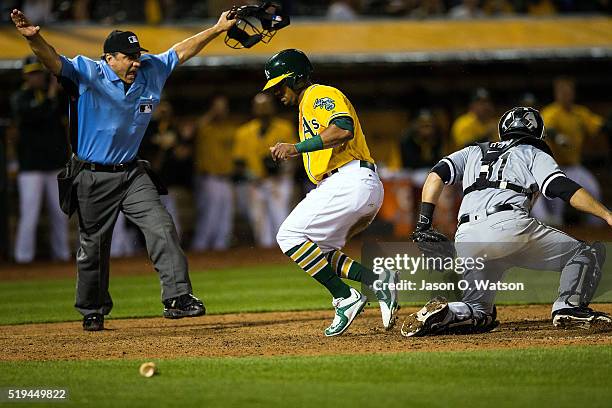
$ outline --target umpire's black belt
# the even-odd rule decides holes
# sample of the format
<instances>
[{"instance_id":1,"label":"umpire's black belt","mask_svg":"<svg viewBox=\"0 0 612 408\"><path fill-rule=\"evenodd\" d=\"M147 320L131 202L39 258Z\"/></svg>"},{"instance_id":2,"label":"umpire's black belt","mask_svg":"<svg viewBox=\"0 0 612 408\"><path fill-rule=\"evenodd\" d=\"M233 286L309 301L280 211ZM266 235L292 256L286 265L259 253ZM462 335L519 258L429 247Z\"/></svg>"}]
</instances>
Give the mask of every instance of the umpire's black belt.
<instances>
[{"instance_id":1,"label":"umpire's black belt","mask_svg":"<svg viewBox=\"0 0 612 408\"><path fill-rule=\"evenodd\" d=\"M486 215L488 216L499 212L506 211L514 210L516 208L509 204L501 204L503 205L499 205L491 207L486 209ZM458 226L470 221L470 215L468 214L463 214L459 219Z\"/></svg>"},{"instance_id":2,"label":"umpire's black belt","mask_svg":"<svg viewBox=\"0 0 612 408\"><path fill-rule=\"evenodd\" d=\"M90 162L84 161L80 159L76 159L83 164L83 168L96 172L122 172L130 170L136 166L137 166L138 161L134 160L130 162L117 164L111 164L107 165Z\"/></svg>"}]
</instances>

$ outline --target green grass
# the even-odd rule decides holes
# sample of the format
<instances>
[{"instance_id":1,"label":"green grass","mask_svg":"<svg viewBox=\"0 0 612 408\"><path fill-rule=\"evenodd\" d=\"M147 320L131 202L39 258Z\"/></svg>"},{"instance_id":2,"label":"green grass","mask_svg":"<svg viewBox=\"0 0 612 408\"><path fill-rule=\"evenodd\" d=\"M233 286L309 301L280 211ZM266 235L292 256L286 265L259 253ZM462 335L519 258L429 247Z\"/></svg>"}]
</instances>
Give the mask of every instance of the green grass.
<instances>
[{"instance_id":1,"label":"green grass","mask_svg":"<svg viewBox=\"0 0 612 408\"><path fill-rule=\"evenodd\" d=\"M209 314L248 312L326 309L330 307L330 297L327 291L296 266L288 263L287 265L262 266L191 272L194 293L204 299ZM78 320L82 317L73 308L75 292L75 278L46 280L0 281L0 324L14 324ZM114 302L112 318L161 316L161 310L159 281L154 271L148 275L111 277L111 292ZM551 303L556 296L559 273L518 270L512 272L506 281L527 281L529 290L524 298L508 293L499 293L497 301L501 304L534 303ZM606 273L600 284L600 289L608 292L596 298L597 302L612 301L612 273ZM421 304L431 297L431 293L421 292L415 297L413 292L404 292L401 298L405 304ZM428 279L433 280L437 276L431 275Z\"/></svg>"},{"instance_id":2,"label":"green grass","mask_svg":"<svg viewBox=\"0 0 612 408\"><path fill-rule=\"evenodd\" d=\"M137 373L140 360L103 361L0 362L0 388L15 387L68 388L69 401L61 406L83 406L89 403L96 406L160 407L164 406L231 407L358 407L367 405L374 407L512 407L516 406L547 407L608 407L612 397L609 362L612 358L612 346L594 346L545 349L503 350L471 352L427 352L377 355L267 357L157 360L160 374L150 379L141 378Z\"/></svg>"},{"instance_id":3,"label":"green grass","mask_svg":"<svg viewBox=\"0 0 612 408\"><path fill-rule=\"evenodd\" d=\"M200 407L313 407L358 407L366 405L381 407L491 407L532 406L543 407L608 406L612 396L609 385L611 372L612 346L591 346L516 350L497 350L470 352L423 352L376 355L216 358L156 360L161 373L148 380L136 374L142 360L81 361L40 361L0 362L0 406L45 406L40 403L6 403L2 400L7 388L68 388L70 398L60 406L143 407L171 406ZM210 313L312 309L329 308L329 295L311 278L292 265L282 266L263 266L191 273L195 292L205 299ZM0 282L0 324L80 320L80 315L72 308L75 279ZM115 303L112 318L160 316L159 284L154 272L145 276L119 276L111 278L111 290ZM542 274L536 281L554 296L558 274Z\"/></svg>"},{"instance_id":4,"label":"green grass","mask_svg":"<svg viewBox=\"0 0 612 408\"><path fill-rule=\"evenodd\" d=\"M204 298L209 314L214 314L253 311L310 310L330 307L330 298L328 292L295 265L264 266L195 272L190 273L195 295ZM82 318L73 307L75 292L75 279L58 279L54 280L14 281L0 282L0 324L11 324L78 320ZM115 318L160 316L162 311L159 280L153 271L150 275L111 277L110 292L113 297L114 305L111 317Z\"/></svg>"}]
</instances>

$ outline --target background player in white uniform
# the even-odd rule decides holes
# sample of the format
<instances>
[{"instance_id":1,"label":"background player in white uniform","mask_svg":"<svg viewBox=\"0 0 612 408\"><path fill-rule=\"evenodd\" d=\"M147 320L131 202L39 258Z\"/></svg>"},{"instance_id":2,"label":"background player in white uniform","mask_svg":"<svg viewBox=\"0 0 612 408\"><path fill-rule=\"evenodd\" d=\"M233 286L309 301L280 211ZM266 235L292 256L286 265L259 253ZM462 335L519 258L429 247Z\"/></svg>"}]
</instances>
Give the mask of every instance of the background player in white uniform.
<instances>
[{"instance_id":1,"label":"background player in white uniform","mask_svg":"<svg viewBox=\"0 0 612 408\"><path fill-rule=\"evenodd\" d=\"M277 235L277 242L284 253L329 290L333 297L332 303L336 312L333 322L325 331L326 337L343 334L368 301L363 294L343 282L340 277L358 281L370 286L375 278L372 272L340 251L350 237L366 228L378 212L383 200L383 188L354 108L346 96L335 88L311 83L310 78L312 66L304 53L290 48L275 55L266 64L265 71L268 81L264 89L273 89L275 95L286 105L299 105L299 126L300 144L278 143L270 149L274 160L283 160L302 155L306 171L311 181L318 185L294 209L283 223ZM397 304L395 292L375 290L380 305L384 327L388 329L392 327ZM379 279L387 282L394 281L396 274L386 271Z\"/></svg>"},{"instance_id":2,"label":"background player in white uniform","mask_svg":"<svg viewBox=\"0 0 612 408\"><path fill-rule=\"evenodd\" d=\"M459 213L459 225L455 238L458 257L477 257L488 254L484 269L467 270L462 278L470 283L470 288L464 291L462 301L449 303L443 298L435 298L406 320L401 332L406 336L422 335L456 331L467 332L487 331L495 327L496 310L494 304L495 290L476 290L474 282L480 280L501 281L506 270L513 266L539 270L556 270L561 272L559 295L552 308L553 325L562 327L573 326L588 327L594 321L612 322L609 315L587 308L598 286L605 257L605 248L602 243L586 244L529 216L536 194L540 193L547 199L560 198L579 210L598 216L612 226L612 213L560 170L545 142L545 127L539 112L532 108L517 107L503 114L498 126L501 142L466 147L442 159L432 170L423 189L421 212L417 230L429 230L435 204L445 184L453 184L462 181L465 195Z\"/></svg>"}]
</instances>

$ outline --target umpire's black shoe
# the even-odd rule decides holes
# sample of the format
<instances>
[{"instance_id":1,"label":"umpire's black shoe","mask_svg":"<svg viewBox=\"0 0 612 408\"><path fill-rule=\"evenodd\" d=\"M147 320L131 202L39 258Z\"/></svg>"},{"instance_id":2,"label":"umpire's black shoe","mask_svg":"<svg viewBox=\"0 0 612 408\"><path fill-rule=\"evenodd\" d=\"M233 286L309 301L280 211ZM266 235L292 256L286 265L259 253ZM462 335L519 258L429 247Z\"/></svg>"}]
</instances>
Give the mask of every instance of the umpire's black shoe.
<instances>
[{"instance_id":1,"label":"umpire's black shoe","mask_svg":"<svg viewBox=\"0 0 612 408\"><path fill-rule=\"evenodd\" d=\"M586 329L590 328L592 324L602 323L605 324L612 324L612 317L605 313L595 311L587 307L579 307L575 308L565 308L553 312L553 326L561 328L582 328Z\"/></svg>"},{"instance_id":2,"label":"umpire's black shoe","mask_svg":"<svg viewBox=\"0 0 612 408\"><path fill-rule=\"evenodd\" d=\"M185 294L180 296L163 301L164 306L164 310L163 314L165 318L173 319L177 319L185 317L192 317L204 315L206 312L204 305L200 300L191 294Z\"/></svg>"},{"instance_id":3,"label":"umpire's black shoe","mask_svg":"<svg viewBox=\"0 0 612 408\"><path fill-rule=\"evenodd\" d=\"M83 321L83 329L86 331L99 331L104 330L104 315L97 313L92 313L84 316Z\"/></svg>"}]
</instances>

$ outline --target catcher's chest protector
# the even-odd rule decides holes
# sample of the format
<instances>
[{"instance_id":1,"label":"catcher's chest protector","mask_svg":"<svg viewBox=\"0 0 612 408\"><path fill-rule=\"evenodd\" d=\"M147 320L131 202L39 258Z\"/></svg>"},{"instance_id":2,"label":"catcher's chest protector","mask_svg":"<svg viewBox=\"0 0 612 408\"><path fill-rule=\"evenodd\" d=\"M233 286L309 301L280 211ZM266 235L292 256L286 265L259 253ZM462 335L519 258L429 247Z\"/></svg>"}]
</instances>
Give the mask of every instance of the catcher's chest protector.
<instances>
[{"instance_id":1,"label":"catcher's chest protector","mask_svg":"<svg viewBox=\"0 0 612 408\"><path fill-rule=\"evenodd\" d=\"M505 154L513 147L524 144L533 146L552 156L552 152L548 146L544 141L530 137L523 137L504 141L492 143L486 142L477 144L482 153L481 166L479 175L475 182L464 190L464 195L468 194L474 191L484 190L488 188L509 189L528 196L530 200L534 191L531 187L527 188L521 186L502 179L502 173L509 156ZM503 156L502 164L498 173L498 180L492 181L490 179L494 164Z\"/></svg>"}]
</instances>

